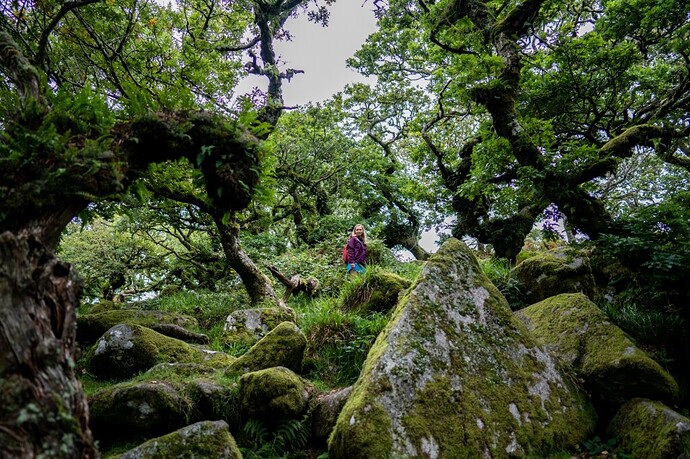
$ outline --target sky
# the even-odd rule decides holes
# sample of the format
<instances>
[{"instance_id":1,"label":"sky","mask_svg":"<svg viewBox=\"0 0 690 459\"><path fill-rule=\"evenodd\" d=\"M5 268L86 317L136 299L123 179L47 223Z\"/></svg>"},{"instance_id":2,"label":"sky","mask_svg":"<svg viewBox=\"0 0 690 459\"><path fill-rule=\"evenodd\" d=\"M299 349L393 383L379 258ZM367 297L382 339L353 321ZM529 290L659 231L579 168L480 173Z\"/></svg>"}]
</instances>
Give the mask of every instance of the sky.
<instances>
[{"instance_id":1,"label":"sky","mask_svg":"<svg viewBox=\"0 0 690 459\"><path fill-rule=\"evenodd\" d=\"M369 35L376 30L376 20L372 11L372 0L337 0L330 8L331 13L328 28L307 21L306 17L292 18L284 25L294 37L288 42L276 42L276 52L285 63L281 68L292 68L302 70L306 73L297 75L289 82L284 82L283 89L285 106L293 106L324 101L343 89L346 84L367 81L364 77L346 67L346 60L358 50ZM236 94L249 93L255 86L265 91L267 86L267 81L264 77L248 76L236 87ZM423 233L419 244L425 249L434 253L439 248L436 244L437 235L434 229ZM409 252L403 251L398 255L403 259L413 258Z\"/></svg>"},{"instance_id":2,"label":"sky","mask_svg":"<svg viewBox=\"0 0 690 459\"><path fill-rule=\"evenodd\" d=\"M297 75L289 82L283 84L284 101L287 107L326 100L349 83L365 81L364 77L346 67L346 59L352 56L361 46L369 35L376 30L376 21L372 10L372 2L361 0L338 0L329 8L331 12L328 28L307 21L305 15L289 19L284 26L293 35L292 42L276 42L276 52L285 63L282 67L302 70L306 73ZM267 81L264 77L250 76L243 80L236 89L237 94L249 93L254 86L266 91Z\"/></svg>"}]
</instances>

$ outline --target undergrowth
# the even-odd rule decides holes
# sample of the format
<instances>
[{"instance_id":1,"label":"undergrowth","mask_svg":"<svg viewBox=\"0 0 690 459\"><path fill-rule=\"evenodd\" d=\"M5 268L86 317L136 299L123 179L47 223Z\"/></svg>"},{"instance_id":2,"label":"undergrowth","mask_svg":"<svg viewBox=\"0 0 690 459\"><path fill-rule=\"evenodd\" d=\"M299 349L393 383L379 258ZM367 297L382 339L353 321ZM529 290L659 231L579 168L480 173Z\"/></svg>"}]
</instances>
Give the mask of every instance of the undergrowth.
<instances>
[{"instance_id":1,"label":"undergrowth","mask_svg":"<svg viewBox=\"0 0 690 459\"><path fill-rule=\"evenodd\" d=\"M268 426L256 419L251 419L246 422L237 436L236 441L244 459L288 458L301 457L300 450L306 447L310 439L310 420L307 415L300 419L292 419L281 421L274 427Z\"/></svg>"}]
</instances>

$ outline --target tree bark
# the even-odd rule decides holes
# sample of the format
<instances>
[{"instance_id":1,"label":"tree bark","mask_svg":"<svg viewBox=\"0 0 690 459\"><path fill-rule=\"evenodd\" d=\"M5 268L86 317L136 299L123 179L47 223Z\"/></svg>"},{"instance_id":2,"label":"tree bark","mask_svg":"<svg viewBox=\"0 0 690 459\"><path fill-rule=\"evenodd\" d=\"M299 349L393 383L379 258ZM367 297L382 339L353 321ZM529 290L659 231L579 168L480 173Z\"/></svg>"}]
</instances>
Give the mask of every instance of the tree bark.
<instances>
[{"instance_id":1,"label":"tree bark","mask_svg":"<svg viewBox=\"0 0 690 459\"><path fill-rule=\"evenodd\" d=\"M241 247L239 236L239 226L233 223L224 223L221 217L214 214L213 217L218 229L220 236L221 244L225 253L228 265L238 273L249 296L252 305L257 305L265 302L269 302L279 306L284 306L283 302L279 300L268 277L261 271Z\"/></svg>"},{"instance_id":2,"label":"tree bark","mask_svg":"<svg viewBox=\"0 0 690 459\"><path fill-rule=\"evenodd\" d=\"M32 236L18 237L8 231L0 235L0 457L15 458L49 457L54 458L93 458L97 456L88 422L88 405L74 370L76 358L76 314L81 288L77 277L70 265L59 261L42 243Z\"/></svg>"},{"instance_id":3,"label":"tree bark","mask_svg":"<svg viewBox=\"0 0 690 459\"><path fill-rule=\"evenodd\" d=\"M299 274L295 274L289 279L274 266L270 265L265 266L282 284L286 286L286 290L281 301L286 302L291 295L297 295L301 293L304 293L312 297L318 292L319 287L319 283L317 279L311 278L307 280L303 280Z\"/></svg>"}]
</instances>

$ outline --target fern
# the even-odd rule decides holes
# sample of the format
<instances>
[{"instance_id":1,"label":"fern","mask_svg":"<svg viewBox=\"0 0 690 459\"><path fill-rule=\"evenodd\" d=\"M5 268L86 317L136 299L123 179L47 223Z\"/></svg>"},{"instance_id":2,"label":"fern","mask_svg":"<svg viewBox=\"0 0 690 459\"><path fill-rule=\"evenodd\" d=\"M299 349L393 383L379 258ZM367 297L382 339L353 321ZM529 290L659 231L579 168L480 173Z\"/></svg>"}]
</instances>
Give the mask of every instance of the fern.
<instances>
[{"instance_id":1,"label":"fern","mask_svg":"<svg viewBox=\"0 0 690 459\"><path fill-rule=\"evenodd\" d=\"M276 458L284 458L291 457L295 451L305 447L310 439L309 419L306 414L301 420L293 419L281 421L271 430L259 420L251 419L244 425L241 434L237 440L239 448L245 459Z\"/></svg>"}]
</instances>

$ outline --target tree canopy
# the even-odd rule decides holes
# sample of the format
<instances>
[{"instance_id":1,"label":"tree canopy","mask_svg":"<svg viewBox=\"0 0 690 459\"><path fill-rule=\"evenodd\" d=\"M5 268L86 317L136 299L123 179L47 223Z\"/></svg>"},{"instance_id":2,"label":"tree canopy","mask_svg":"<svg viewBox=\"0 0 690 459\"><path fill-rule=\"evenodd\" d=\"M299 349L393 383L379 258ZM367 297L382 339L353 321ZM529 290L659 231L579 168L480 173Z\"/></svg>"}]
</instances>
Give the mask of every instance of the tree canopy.
<instances>
[{"instance_id":1,"label":"tree canopy","mask_svg":"<svg viewBox=\"0 0 690 459\"><path fill-rule=\"evenodd\" d=\"M53 252L78 264L88 298L113 299L119 295L158 292L168 287L213 290L243 284L252 305L284 305L268 277L265 258L289 250L331 245L333 259L354 223L365 223L371 237L391 249L405 248L421 261L430 255L419 243L422 232L452 220L451 234L491 245L496 256L514 261L535 224L559 225L653 282L668 304L688 304L682 280L690 263L687 186L690 172L690 1L548 0L505 1L427 0L377 0L364 4L376 11L379 28L348 62L360 74L377 77L374 85L352 84L323 103L285 110L282 85L302 71L284 67L273 44L290 38L290 18L300 15L327 26L329 0L179 0L166 6L152 0L16 0L0 5L0 222L4 285L0 323L12 324L0 336L2 377L28 389L20 395L51 411L46 392L66 394L78 451L64 457L91 457L96 453L85 422L84 401L69 363L74 354L74 311L79 302L82 282ZM17 455L38 441L48 453L62 425L37 423L13 438L0 434L3 451ZM248 73L264 76L267 89L243 96L234 94L239 80ZM39 363L16 351L49 342L59 353ZM29 379L19 369L27 367L34 372Z\"/></svg>"}]
</instances>

